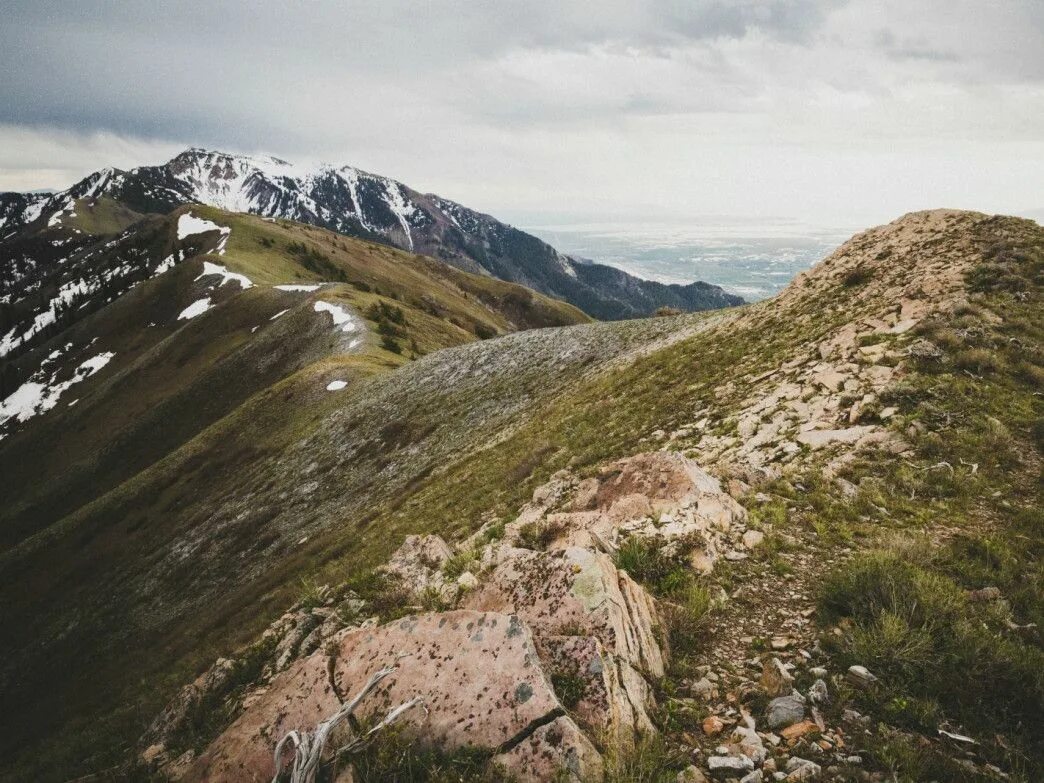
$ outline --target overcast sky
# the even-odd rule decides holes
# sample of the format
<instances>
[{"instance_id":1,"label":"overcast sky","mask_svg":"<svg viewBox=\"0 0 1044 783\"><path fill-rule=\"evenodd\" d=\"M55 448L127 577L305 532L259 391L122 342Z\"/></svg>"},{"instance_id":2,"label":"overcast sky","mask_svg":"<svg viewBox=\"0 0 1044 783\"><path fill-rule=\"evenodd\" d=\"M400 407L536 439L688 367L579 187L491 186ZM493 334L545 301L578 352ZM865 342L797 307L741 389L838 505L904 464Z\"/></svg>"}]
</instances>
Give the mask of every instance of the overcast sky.
<instances>
[{"instance_id":1,"label":"overcast sky","mask_svg":"<svg viewBox=\"0 0 1044 783\"><path fill-rule=\"evenodd\" d=\"M188 146L270 153L292 160L351 163L520 223L582 218L686 220L708 215L793 217L820 223L867 224L891 219L908 210L945 206L1044 216L1044 3L1039 0L854 0L573 2L567 0L404 2L393 0L318 2L137 2L6 0L0 33L0 190L62 188L96 168L162 162Z\"/></svg>"}]
</instances>

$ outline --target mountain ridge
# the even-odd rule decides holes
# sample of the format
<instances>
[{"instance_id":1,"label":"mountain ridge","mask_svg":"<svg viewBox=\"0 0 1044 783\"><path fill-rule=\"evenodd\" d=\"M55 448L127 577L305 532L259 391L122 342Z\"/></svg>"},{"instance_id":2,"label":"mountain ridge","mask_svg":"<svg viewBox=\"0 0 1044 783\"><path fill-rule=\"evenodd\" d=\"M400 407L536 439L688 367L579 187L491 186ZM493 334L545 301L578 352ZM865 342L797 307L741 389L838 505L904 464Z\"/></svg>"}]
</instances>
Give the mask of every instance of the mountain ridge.
<instances>
[{"instance_id":1,"label":"mountain ridge","mask_svg":"<svg viewBox=\"0 0 1044 783\"><path fill-rule=\"evenodd\" d=\"M507 284L312 226L183 206L155 231L170 240L182 215L215 226L191 239L195 253L31 349L34 362L69 341L91 352L69 358L64 374L104 351L116 356L0 445L13 496L3 510L0 577L21 589L0 596L0 694L19 723L4 734L13 779L50 779L122 765L153 714L165 714L138 760L154 773L178 778L230 746L230 725L241 719L264 723L285 666L323 672L333 633L387 635L418 620L425 629L488 611L525 580L505 580L500 565L530 563L587 575L593 558L604 577L641 598L643 639L668 633L654 676L569 618L526 619L541 645L601 645L607 671L627 672L627 697L592 715L647 717L660 735L702 765L727 741L731 763L782 767L797 757L857 775L853 752L875 776L906 746L950 764L943 729L977 738L976 777L910 773L907 779L990 780L987 764L1016 765L1040 746L1024 719L1043 703L1036 620L1044 609L1033 580L1032 507L1042 356L1038 309L1044 233L1030 221L943 210L915 213L856 235L772 300L717 312L588 324L574 309L536 295L528 309L511 286L483 305L485 286ZM820 676L834 701L771 747L765 721L774 656L803 695ZM420 578L394 590L373 571L413 536L440 536L437 558L413 551L425 575L453 592L430 594ZM138 405L185 434L113 476L137 430L117 418ZM723 524L690 529L692 505L658 506L678 464L708 495L695 510L732 509ZM925 660L888 657L926 640L983 677L949 690ZM597 725L559 714L579 676L553 669L540 698L558 727L597 735ZM651 538L686 534L692 558L660 574L666 550L624 548L629 531ZM479 340L474 318L505 331L517 312L574 323ZM899 627L868 600L899 580L913 602ZM738 704L760 723L739 741L699 728L706 715L735 722ZM402 282L408 269L428 263L441 271L438 302ZM880 678L873 689L844 684L853 664ZM205 296L215 305L182 323L177 316ZM358 329L344 334L329 307L342 308ZM949 619L941 625L915 608L926 600ZM587 526L597 520L599 536L620 550L603 552ZM747 671L755 658L767 667L766 686ZM994 586L1011 601L970 597ZM854 710L888 724L886 730L847 715ZM220 375L197 379L211 356ZM659 759L672 776L681 769L672 755ZM964 649L948 629L975 634ZM210 408L227 386L229 406ZM380 348L390 335L403 354ZM148 270L171 248L149 254ZM379 267L382 281L360 276ZM600 746L584 762L597 767ZM909 559L930 545L932 557Z\"/></svg>"},{"instance_id":2,"label":"mountain ridge","mask_svg":"<svg viewBox=\"0 0 1044 783\"><path fill-rule=\"evenodd\" d=\"M738 305L744 300L707 283L666 284L640 279L612 267L580 261L561 254L542 240L492 217L435 194L421 193L395 180L345 165L298 166L274 157L231 154L191 147L166 163L123 171L108 168L91 174L67 190L52 194L0 193L0 237L6 239L43 220L50 222L76 200L107 196L138 213L164 213L190 202L234 211L290 219L434 257L470 272L491 275L566 300L597 318L612 319L648 315L661 306L690 311Z\"/></svg>"}]
</instances>

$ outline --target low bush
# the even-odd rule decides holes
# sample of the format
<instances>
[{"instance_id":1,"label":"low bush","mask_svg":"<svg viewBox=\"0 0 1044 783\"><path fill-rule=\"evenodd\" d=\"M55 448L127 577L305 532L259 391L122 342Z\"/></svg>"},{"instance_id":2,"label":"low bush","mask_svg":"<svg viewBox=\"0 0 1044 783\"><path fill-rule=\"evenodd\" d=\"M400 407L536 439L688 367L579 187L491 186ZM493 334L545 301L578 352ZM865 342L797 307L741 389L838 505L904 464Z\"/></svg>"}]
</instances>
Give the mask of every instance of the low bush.
<instances>
[{"instance_id":1,"label":"low bush","mask_svg":"<svg viewBox=\"0 0 1044 783\"><path fill-rule=\"evenodd\" d=\"M562 534L564 528L560 523L544 522L533 522L522 526L517 534L515 545L522 548L538 551L543 551Z\"/></svg>"},{"instance_id":2,"label":"low bush","mask_svg":"<svg viewBox=\"0 0 1044 783\"><path fill-rule=\"evenodd\" d=\"M883 707L892 704L891 717L904 717L914 724L930 719L935 711L924 708L924 702L936 702L942 711L975 731L1005 733L1038 756L1044 749L1044 740L1035 729L1044 710L1044 651L1007 631L1004 616L987 603L971 604L959 584L931 566L953 566L954 549L937 561L923 559L924 547L903 552L879 551L859 557L829 576L822 588L818 609L825 622L846 621L850 624L838 647L844 663L865 665L881 679ZM909 710L902 700L920 700ZM911 562L910 554L921 553L920 562ZM915 725L919 729L934 730L935 725Z\"/></svg>"}]
</instances>

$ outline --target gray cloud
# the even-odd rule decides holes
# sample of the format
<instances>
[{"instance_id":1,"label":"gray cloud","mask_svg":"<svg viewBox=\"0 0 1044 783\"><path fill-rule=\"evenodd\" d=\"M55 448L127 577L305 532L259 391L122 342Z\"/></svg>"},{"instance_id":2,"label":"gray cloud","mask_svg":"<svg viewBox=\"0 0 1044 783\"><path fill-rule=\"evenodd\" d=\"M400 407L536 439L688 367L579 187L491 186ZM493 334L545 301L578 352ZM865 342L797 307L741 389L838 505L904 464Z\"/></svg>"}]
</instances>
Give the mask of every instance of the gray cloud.
<instances>
[{"instance_id":1,"label":"gray cloud","mask_svg":"<svg viewBox=\"0 0 1044 783\"><path fill-rule=\"evenodd\" d=\"M793 202L785 173L824 166L836 156L854 166L883 161L902 147L925 163L945 145L970 144L984 159L1026 153L1044 134L1044 7L1035 0L1014 0L989 6L968 0L777 0L661 0L591 3L566 0L407 2L403 0L292 3L238 2L26 2L7 2L0 43L0 188L20 186L37 172L48 186L95 166L107 144L114 161L193 144L354 163L500 211L526 208L537 201L586 199L591 208L703 210L710 202L692 189L691 178L725 177L714 195L724 200L731 182L752 192L749 209L776 210ZM959 169L968 163L967 150L947 147ZM756 181L749 162L764 156L763 181ZM1039 180L1008 189L1028 193ZM733 210L746 203L737 189Z\"/></svg>"}]
</instances>

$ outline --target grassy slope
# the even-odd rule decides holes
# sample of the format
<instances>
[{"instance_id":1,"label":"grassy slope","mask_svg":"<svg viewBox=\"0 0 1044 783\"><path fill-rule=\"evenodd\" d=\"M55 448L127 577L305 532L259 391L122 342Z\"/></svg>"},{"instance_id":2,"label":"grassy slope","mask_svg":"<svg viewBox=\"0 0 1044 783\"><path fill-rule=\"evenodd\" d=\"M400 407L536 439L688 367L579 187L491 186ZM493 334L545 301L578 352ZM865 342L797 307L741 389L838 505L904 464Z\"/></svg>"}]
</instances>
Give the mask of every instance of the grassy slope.
<instances>
[{"instance_id":1,"label":"grassy slope","mask_svg":"<svg viewBox=\"0 0 1044 783\"><path fill-rule=\"evenodd\" d=\"M852 319L881 305L869 285L826 268L817 273L818 286L797 287L782 298L735 313L519 335L431 356L390 376L363 381L349 404L333 409L312 408L314 389L300 372L217 425L151 470L65 523L77 535L106 528L109 520L144 514L175 524L165 545L147 544L157 555L144 566L184 591L203 591L205 610L178 617L178 634L192 634L180 644L156 624L137 630L151 638L149 661L114 660L113 667L133 667L125 698L140 700L141 712L125 711L113 725L126 739L161 695L210 658L244 640L288 602L298 576L311 573L335 583L388 553L407 532L434 530L451 537L471 531L486 512L509 514L553 471L570 463L577 470L659 445L653 433L708 418L707 431L725 437L735 432L735 414L762 377ZM989 580L1011 591L1018 623L1029 622L1040 614L1039 491L1040 399L1041 334L1032 317L1040 303L1040 228L1023 221L1004 219L977 225L972 241L989 267L993 245L1007 241L1030 266L1009 287L972 294L1005 319L1000 326L968 328L974 312L943 316L958 336L945 365L912 372L894 426L904 430L912 420L957 421L952 429L925 430L907 464L872 452L844 467L844 475L861 487L857 502L846 501L835 487L822 482L818 457L804 454L771 485L782 520L816 534L822 542L865 549L880 545L880 531L935 530L941 521L974 542L957 546L937 536L915 566L961 585L981 586ZM257 515L241 528L250 543L276 532L279 565L262 573L241 574L236 587L222 578L237 547L234 524L250 511ZM852 615L855 628L879 623L880 608L859 606L843 589L853 572L824 589L824 621ZM991 677L1013 658L1030 662L1040 648L1040 636L1012 640L1013 631L987 624L994 646L1028 645L1006 659L989 658ZM916 780L919 758L897 739L870 762ZM888 705L923 700L916 668L900 681L910 693L859 706L889 718ZM192 544L191 572L166 574L171 547ZM66 734L60 746L73 759L93 738L82 728ZM965 720L966 707L942 689L933 708ZM1031 749L1017 722L1004 728L1023 764ZM880 256L877 264L915 277L923 271ZM694 433L673 444L701 458L700 439ZM954 598L949 605L962 617L978 619L968 602ZM984 715L995 721L1002 703L986 694ZM591 350L562 363L554 358L585 344ZM115 612L123 620L143 614L128 602ZM854 636L836 650L840 662L853 654ZM987 360L972 350L1001 355L990 372L982 372ZM954 474L928 469L942 460L958 466ZM307 543L290 547L284 538L308 533ZM97 692L76 707L97 710ZM960 461L979 463L974 476ZM1004 427L1000 440L990 415ZM299 485L315 483L302 499ZM899 349L915 337L895 338ZM613 371L580 375L599 366ZM103 669L99 681L117 682Z\"/></svg>"},{"instance_id":2,"label":"grassy slope","mask_svg":"<svg viewBox=\"0 0 1044 783\"><path fill-rule=\"evenodd\" d=\"M22 685L3 689L13 705L31 697L43 712L60 703L58 719L81 712L83 701L97 704L98 691L80 686L64 692L62 671L99 683L109 704L120 697L107 684L126 681L127 657L147 671L155 668L135 622L135 610L165 612L163 590L156 588L154 549L176 537L180 521L205 526L210 522L195 504L214 483L235 483L235 472L279 453L348 401L363 380L387 373L431 351L522 328L589 321L575 308L504 282L466 274L429 259L287 222L275 223L194 206L166 219L172 234L179 214L187 210L233 229L225 255L208 259L250 277L257 285L245 291L232 281L214 289L214 278L199 279L203 259L185 261L166 274L143 283L104 308L80 320L20 361L31 364L67 342L117 353L105 372L75 387L76 407L60 406L36 418L0 444L0 466L12 490L1 512L3 549L1 569L24 588L0 598L0 612L20 627L5 639L5 682ZM288 542L258 530L259 510L239 520L226 544L233 552L268 547L270 557L281 559ZM351 308L363 317L368 333L343 335L311 307L319 299ZM40 639L63 639L71 627L96 628L101 645L57 642L32 655L33 671L19 670ZM191 321L176 320L183 307L207 294L219 306ZM147 485L150 497L115 512L104 498L125 496ZM333 281L316 292L280 292L267 284ZM177 647L180 633L169 639L171 655L200 654L193 644ZM324 388L333 379L349 381L349 389L333 394ZM255 602L257 592L229 598L236 607ZM162 587L178 590L181 575L175 567ZM142 648L124 647L110 665L106 657L129 638ZM132 601L121 585L139 578ZM78 584L82 593L70 601L68 584ZM363 344L349 351L346 344L359 335ZM295 559L285 573L303 566Z\"/></svg>"}]
</instances>

